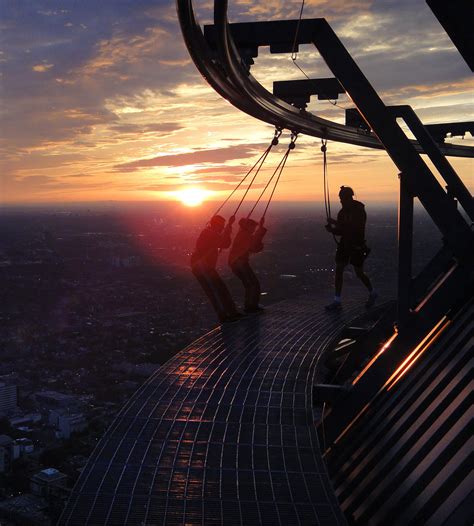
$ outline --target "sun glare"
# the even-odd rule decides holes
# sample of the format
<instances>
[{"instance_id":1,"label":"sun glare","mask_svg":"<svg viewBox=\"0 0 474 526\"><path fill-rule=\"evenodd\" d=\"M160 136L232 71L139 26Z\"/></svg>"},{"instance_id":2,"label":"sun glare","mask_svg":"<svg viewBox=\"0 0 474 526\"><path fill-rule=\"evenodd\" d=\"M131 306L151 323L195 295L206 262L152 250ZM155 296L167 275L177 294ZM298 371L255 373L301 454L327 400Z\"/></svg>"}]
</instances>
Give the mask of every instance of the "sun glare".
<instances>
[{"instance_id":1,"label":"sun glare","mask_svg":"<svg viewBox=\"0 0 474 526\"><path fill-rule=\"evenodd\" d=\"M208 196L209 192L200 188L185 188L185 189L178 191L177 194L178 199L182 202L183 205L190 207L195 207L201 205Z\"/></svg>"}]
</instances>

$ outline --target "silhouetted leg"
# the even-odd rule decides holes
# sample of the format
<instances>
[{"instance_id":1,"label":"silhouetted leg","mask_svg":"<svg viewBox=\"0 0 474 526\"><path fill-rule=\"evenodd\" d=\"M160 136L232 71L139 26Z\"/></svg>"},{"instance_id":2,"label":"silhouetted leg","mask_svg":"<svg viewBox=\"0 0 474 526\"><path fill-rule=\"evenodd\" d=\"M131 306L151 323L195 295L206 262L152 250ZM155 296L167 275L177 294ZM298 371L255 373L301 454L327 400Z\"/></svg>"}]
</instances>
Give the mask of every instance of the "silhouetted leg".
<instances>
[{"instance_id":1,"label":"silhouetted leg","mask_svg":"<svg viewBox=\"0 0 474 526\"><path fill-rule=\"evenodd\" d=\"M364 273L363 267L362 265L358 266L354 265L353 264L355 272L357 276L362 282L368 290L370 292L372 292L373 288L370 280L368 276Z\"/></svg>"},{"instance_id":2,"label":"silhouetted leg","mask_svg":"<svg viewBox=\"0 0 474 526\"><path fill-rule=\"evenodd\" d=\"M232 316L238 313L236 306L228 289L226 285L219 275L218 275L217 271L213 270L210 275L214 286L217 291L218 296L221 303L227 315Z\"/></svg>"},{"instance_id":3,"label":"silhouetted leg","mask_svg":"<svg viewBox=\"0 0 474 526\"><path fill-rule=\"evenodd\" d=\"M245 301L244 299L245 310L250 310L255 308L258 306L258 302L260 295L260 285L258 279L248 263L239 263L232 266L232 270L237 277L241 280L245 290Z\"/></svg>"},{"instance_id":4,"label":"silhouetted leg","mask_svg":"<svg viewBox=\"0 0 474 526\"><path fill-rule=\"evenodd\" d=\"M221 299L219 292L216 287L214 280L210 277L208 273L197 269L193 269L193 273L197 279L205 293L209 299L220 321L226 318L226 310L224 304Z\"/></svg>"},{"instance_id":5,"label":"silhouetted leg","mask_svg":"<svg viewBox=\"0 0 474 526\"><path fill-rule=\"evenodd\" d=\"M236 265L232 265L231 268L233 272L243 284L245 292L245 307L246 309L248 298L248 294L249 284L247 280L247 276L242 264L236 264Z\"/></svg>"},{"instance_id":6,"label":"silhouetted leg","mask_svg":"<svg viewBox=\"0 0 474 526\"><path fill-rule=\"evenodd\" d=\"M256 309L259 304L260 296L261 292L259 280L248 263L245 268L247 279L249 285L246 291L246 300L245 309Z\"/></svg>"},{"instance_id":7,"label":"silhouetted leg","mask_svg":"<svg viewBox=\"0 0 474 526\"><path fill-rule=\"evenodd\" d=\"M342 263L337 263L336 265L335 278L335 295L336 297L340 297L342 292L343 281L343 277L344 269L346 265Z\"/></svg>"}]
</instances>

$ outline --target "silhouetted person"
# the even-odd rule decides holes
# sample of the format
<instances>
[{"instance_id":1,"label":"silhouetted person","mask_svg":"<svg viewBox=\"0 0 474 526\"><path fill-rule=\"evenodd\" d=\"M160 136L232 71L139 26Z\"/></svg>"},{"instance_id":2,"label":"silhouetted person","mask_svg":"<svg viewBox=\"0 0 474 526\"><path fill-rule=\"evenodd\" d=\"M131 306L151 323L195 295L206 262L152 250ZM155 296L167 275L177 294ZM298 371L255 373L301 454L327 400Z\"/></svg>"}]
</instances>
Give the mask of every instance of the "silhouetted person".
<instances>
[{"instance_id":1,"label":"silhouetted person","mask_svg":"<svg viewBox=\"0 0 474 526\"><path fill-rule=\"evenodd\" d=\"M214 308L220 321L224 323L236 320L241 316L238 312L227 287L220 277L216 270L217 259L220 249L224 249L229 247L231 243L231 237L232 225L236 218L232 216L229 220L227 226L225 226L225 220L222 216L216 215L211 218L209 223L199 236L196 245L195 249L191 257L191 263L192 271L199 282Z\"/></svg>"},{"instance_id":2,"label":"silhouetted person","mask_svg":"<svg viewBox=\"0 0 474 526\"><path fill-rule=\"evenodd\" d=\"M329 217L328 224L325 228L329 232L340 237L336 253L335 294L334 301L330 304L326 306L326 310L338 310L341 306L341 296L343 281L343 275L344 269L348 264L352 264L357 276L368 290L369 294L365 307L369 308L373 306L377 295L373 288L370 280L364 272L363 267L364 261L368 254L369 250L366 245L365 236L366 214L364 204L353 199L354 191L349 187L342 186L340 190L339 195L342 207L337 216L337 221Z\"/></svg>"},{"instance_id":3,"label":"silhouetted person","mask_svg":"<svg viewBox=\"0 0 474 526\"><path fill-rule=\"evenodd\" d=\"M244 309L246 313L257 313L263 311L263 308L259 306L259 301L261 292L259 280L252 269L249 262L250 254L260 252L263 248L262 240L267 231L263 226L263 217L259 224L255 221L249 218L242 218L239 222L239 230L236 235L229 254L229 264L233 272L242 282L245 289L245 305Z\"/></svg>"}]
</instances>

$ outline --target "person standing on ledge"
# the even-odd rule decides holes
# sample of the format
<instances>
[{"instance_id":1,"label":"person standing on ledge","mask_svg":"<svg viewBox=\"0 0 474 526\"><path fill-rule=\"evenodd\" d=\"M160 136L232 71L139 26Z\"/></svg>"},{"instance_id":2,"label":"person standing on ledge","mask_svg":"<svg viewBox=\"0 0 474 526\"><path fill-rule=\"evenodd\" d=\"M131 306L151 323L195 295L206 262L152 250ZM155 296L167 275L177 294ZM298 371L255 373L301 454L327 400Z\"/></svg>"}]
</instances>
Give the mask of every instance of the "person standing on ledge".
<instances>
[{"instance_id":1,"label":"person standing on ledge","mask_svg":"<svg viewBox=\"0 0 474 526\"><path fill-rule=\"evenodd\" d=\"M229 247L231 243L232 224L236 221L234 216L230 217L226 227L225 220L221 215L215 215L211 219L206 228L202 231L197 240L195 249L191 257L191 264L192 272L199 282L205 293L208 297L221 323L226 323L236 321L242 316L238 311L227 287L217 272L216 267L219 251Z\"/></svg>"},{"instance_id":2,"label":"person standing on ledge","mask_svg":"<svg viewBox=\"0 0 474 526\"><path fill-rule=\"evenodd\" d=\"M339 193L342 208L339 212L336 220L329 218L326 230L336 236L340 236L336 253L335 294L333 302L326 306L326 310L337 310L341 308L341 297L343 282L343 273L346 266L352 264L357 275L369 292L366 307L369 308L373 306L377 297L377 293L373 289L370 279L364 272L363 264L370 251L366 245L365 236L366 214L364 204L353 199L354 193L353 188L342 186Z\"/></svg>"},{"instance_id":3,"label":"person standing on ledge","mask_svg":"<svg viewBox=\"0 0 474 526\"><path fill-rule=\"evenodd\" d=\"M264 310L259 304L261 292L260 284L258 279L251 267L249 261L250 254L260 252L263 248L263 238L267 231L263 225L264 221L263 217L259 223L249 218L242 218L239 222L240 229L236 235L229 254L229 264L233 272L241 281L245 290L245 305L244 312L248 314L259 313Z\"/></svg>"}]
</instances>

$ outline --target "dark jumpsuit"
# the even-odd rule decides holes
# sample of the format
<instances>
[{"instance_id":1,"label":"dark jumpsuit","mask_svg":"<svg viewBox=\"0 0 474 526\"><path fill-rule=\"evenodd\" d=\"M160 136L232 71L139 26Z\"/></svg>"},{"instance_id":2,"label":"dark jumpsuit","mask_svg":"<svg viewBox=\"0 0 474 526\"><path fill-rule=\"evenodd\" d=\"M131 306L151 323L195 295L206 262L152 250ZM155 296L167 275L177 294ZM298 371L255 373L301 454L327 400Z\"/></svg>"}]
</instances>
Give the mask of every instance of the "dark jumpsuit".
<instances>
[{"instance_id":1,"label":"dark jumpsuit","mask_svg":"<svg viewBox=\"0 0 474 526\"><path fill-rule=\"evenodd\" d=\"M237 310L234 302L227 287L216 271L216 267L219 249L224 249L229 247L231 243L231 226L228 225L220 235L208 227L202 231L196 243L196 247L191 257L191 265L193 273L211 302L220 320L223 321L237 314Z\"/></svg>"},{"instance_id":2,"label":"dark jumpsuit","mask_svg":"<svg viewBox=\"0 0 474 526\"><path fill-rule=\"evenodd\" d=\"M259 253L263 248L262 240L267 231L264 227L260 226L254 234L241 227L236 235L231 249L229 255L229 264L234 274L242 281L245 291L245 311L252 311L258 309L261 290L259 281L252 269L249 262L250 253Z\"/></svg>"},{"instance_id":3,"label":"dark jumpsuit","mask_svg":"<svg viewBox=\"0 0 474 526\"><path fill-rule=\"evenodd\" d=\"M364 204L358 201L354 200L339 211L336 224L332 229L332 233L336 235L341 236L336 253L336 263L340 265L346 265L351 264L355 266L362 266L367 254L367 248L365 238L366 213Z\"/></svg>"}]
</instances>

